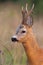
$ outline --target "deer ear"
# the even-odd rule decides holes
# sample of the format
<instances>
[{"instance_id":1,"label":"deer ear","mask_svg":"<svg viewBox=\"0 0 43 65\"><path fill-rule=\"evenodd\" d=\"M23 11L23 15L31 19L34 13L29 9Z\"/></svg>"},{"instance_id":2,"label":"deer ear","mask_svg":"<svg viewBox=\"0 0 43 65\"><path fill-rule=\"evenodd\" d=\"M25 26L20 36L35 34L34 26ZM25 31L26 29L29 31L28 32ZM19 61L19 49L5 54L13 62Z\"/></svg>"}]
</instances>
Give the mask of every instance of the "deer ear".
<instances>
[{"instance_id":1,"label":"deer ear","mask_svg":"<svg viewBox=\"0 0 43 65\"><path fill-rule=\"evenodd\" d=\"M26 24L30 27L32 27L33 23L33 18L29 16L26 22Z\"/></svg>"}]
</instances>

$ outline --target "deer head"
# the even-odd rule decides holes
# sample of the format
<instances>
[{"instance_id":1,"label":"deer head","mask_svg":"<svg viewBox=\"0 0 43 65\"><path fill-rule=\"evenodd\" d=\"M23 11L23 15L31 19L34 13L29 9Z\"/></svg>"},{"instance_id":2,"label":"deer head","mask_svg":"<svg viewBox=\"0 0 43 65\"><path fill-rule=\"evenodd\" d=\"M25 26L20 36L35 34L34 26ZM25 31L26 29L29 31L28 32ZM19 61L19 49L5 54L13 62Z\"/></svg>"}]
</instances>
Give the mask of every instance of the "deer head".
<instances>
[{"instance_id":1,"label":"deer head","mask_svg":"<svg viewBox=\"0 0 43 65\"><path fill-rule=\"evenodd\" d=\"M27 39L27 38L31 37L31 28L33 24L32 17L30 16L33 11L34 5L34 3L30 11L28 11L27 6L28 8L28 4L26 4L26 6L25 11L23 7L22 8L22 19L23 17L21 25L19 26L17 30L15 35L13 36L12 36L11 40L14 42L22 42L22 43L26 41Z\"/></svg>"}]
</instances>

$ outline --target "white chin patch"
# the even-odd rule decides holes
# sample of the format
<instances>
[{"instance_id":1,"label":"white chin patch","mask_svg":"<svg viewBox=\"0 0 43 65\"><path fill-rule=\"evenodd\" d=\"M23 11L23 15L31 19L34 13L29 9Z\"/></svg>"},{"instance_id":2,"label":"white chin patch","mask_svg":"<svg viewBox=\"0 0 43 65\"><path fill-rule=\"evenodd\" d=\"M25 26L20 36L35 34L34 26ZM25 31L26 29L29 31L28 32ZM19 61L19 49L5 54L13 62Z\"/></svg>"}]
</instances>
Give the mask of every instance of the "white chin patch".
<instances>
[{"instance_id":1,"label":"white chin patch","mask_svg":"<svg viewBox=\"0 0 43 65\"><path fill-rule=\"evenodd\" d=\"M26 31L25 27L23 30Z\"/></svg>"}]
</instances>

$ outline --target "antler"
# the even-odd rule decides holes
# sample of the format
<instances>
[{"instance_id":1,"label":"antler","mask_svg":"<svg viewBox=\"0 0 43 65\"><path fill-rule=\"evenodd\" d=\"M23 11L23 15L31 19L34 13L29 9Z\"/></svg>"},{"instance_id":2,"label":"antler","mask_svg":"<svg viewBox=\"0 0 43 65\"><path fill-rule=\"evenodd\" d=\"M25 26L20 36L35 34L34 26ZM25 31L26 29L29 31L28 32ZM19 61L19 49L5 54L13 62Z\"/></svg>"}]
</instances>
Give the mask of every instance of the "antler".
<instances>
[{"instance_id":1,"label":"antler","mask_svg":"<svg viewBox=\"0 0 43 65\"><path fill-rule=\"evenodd\" d=\"M33 4L31 9L28 13L28 8L27 10L28 4L26 2L26 7L25 11L23 5L22 8L22 13L23 13L27 12L29 15L33 12L34 6L34 4Z\"/></svg>"},{"instance_id":2,"label":"antler","mask_svg":"<svg viewBox=\"0 0 43 65\"><path fill-rule=\"evenodd\" d=\"M27 10L28 4L26 2L26 12L28 12L28 8Z\"/></svg>"},{"instance_id":3,"label":"antler","mask_svg":"<svg viewBox=\"0 0 43 65\"><path fill-rule=\"evenodd\" d=\"M31 9L28 14L30 15L33 11L34 7L34 3Z\"/></svg>"},{"instance_id":4,"label":"antler","mask_svg":"<svg viewBox=\"0 0 43 65\"><path fill-rule=\"evenodd\" d=\"M22 7L22 13L24 10L23 5Z\"/></svg>"},{"instance_id":5,"label":"antler","mask_svg":"<svg viewBox=\"0 0 43 65\"><path fill-rule=\"evenodd\" d=\"M22 8L22 13L28 12L28 8L27 10L28 4L26 2L26 8L24 9L23 5Z\"/></svg>"}]
</instances>

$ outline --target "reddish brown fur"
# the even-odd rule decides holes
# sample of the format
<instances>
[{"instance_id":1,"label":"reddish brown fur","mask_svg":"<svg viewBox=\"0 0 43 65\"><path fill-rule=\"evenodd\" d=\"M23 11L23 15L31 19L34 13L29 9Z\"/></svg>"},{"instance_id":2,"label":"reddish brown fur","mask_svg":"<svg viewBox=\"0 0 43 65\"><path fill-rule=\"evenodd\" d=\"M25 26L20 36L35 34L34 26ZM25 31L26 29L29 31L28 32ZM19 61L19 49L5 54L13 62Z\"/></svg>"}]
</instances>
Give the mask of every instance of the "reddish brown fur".
<instances>
[{"instance_id":1,"label":"reddish brown fur","mask_svg":"<svg viewBox=\"0 0 43 65\"><path fill-rule=\"evenodd\" d=\"M32 29L33 28L28 29L30 28L26 28L29 30L30 35L31 36L24 40L26 41L23 43L22 43L24 47L28 60L28 61L30 64L31 65L43 65L43 49L40 49L38 44L33 34ZM26 35L29 36L29 34ZM23 40L23 39L22 38L22 40Z\"/></svg>"},{"instance_id":2,"label":"reddish brown fur","mask_svg":"<svg viewBox=\"0 0 43 65\"><path fill-rule=\"evenodd\" d=\"M32 30L32 26L29 27L29 25L26 25L25 21L26 23L27 21L28 16L30 16L31 13L34 7L34 4L32 8L29 12L26 12L24 9L22 12L23 16L23 20L22 23L26 28L28 32L27 32L26 36L22 39L21 38L20 42L25 41L21 44L23 44L25 50L28 60L28 61L30 64L31 65L43 65L43 49L40 49L38 44L36 40ZM32 23L30 22L29 20L30 24ZM28 15L28 14L29 14L30 15Z\"/></svg>"}]
</instances>

